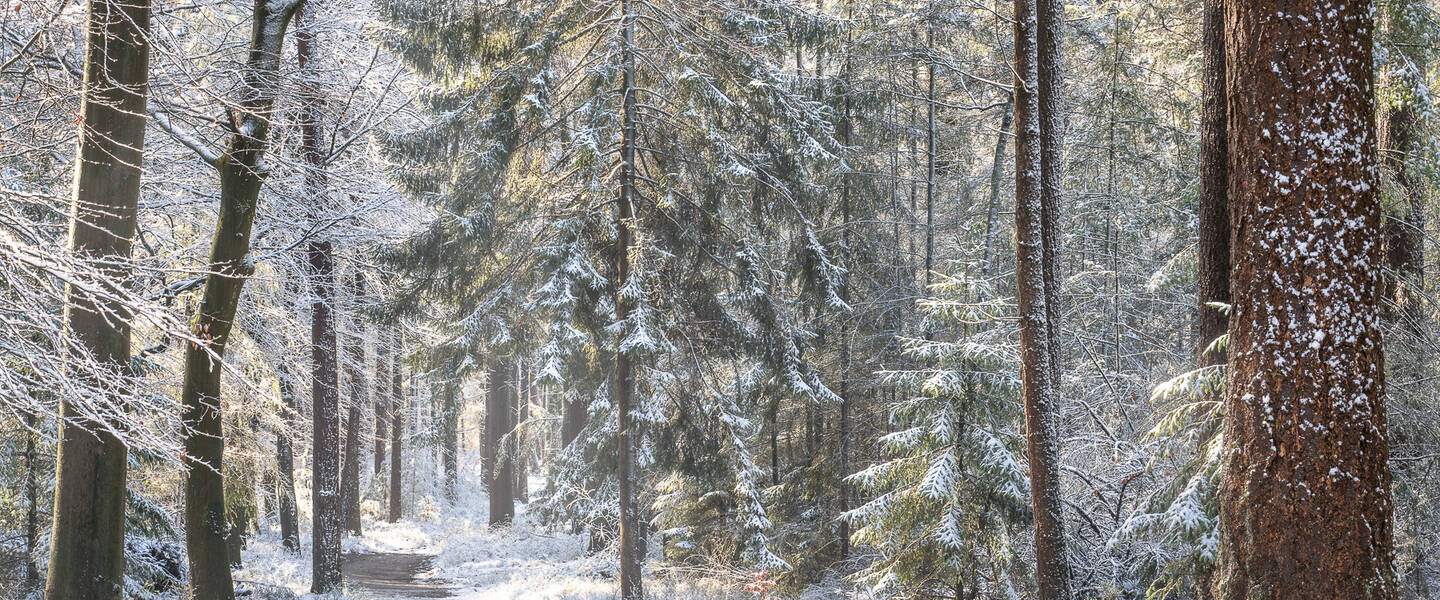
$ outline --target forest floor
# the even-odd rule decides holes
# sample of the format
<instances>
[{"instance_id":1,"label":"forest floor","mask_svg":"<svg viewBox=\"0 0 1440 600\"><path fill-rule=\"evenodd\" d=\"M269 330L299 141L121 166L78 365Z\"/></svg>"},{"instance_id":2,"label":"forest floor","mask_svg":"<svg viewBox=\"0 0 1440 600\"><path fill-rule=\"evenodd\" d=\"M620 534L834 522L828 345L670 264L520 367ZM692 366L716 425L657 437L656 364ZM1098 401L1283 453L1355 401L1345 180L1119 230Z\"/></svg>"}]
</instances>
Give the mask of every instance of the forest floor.
<instances>
[{"instance_id":1,"label":"forest floor","mask_svg":"<svg viewBox=\"0 0 1440 600\"><path fill-rule=\"evenodd\" d=\"M616 566L618 562L613 550L586 555L587 536L551 530L540 523L525 504L517 502L517 514L513 524L494 528L488 527L488 497L473 477L463 477L457 492L461 500L444 507L424 496L410 507L411 516L394 523L366 519L361 536L347 536L343 545L346 590L340 595L324 597L328 600L403 600L450 597L459 600L611 600L617 596ZM323 598L309 594L311 567L308 498L300 496L302 552L290 554L281 548L278 532L270 525L254 536L243 555L243 566L236 574L236 579L287 588L306 600ZM738 600L754 598L733 580L655 568L654 560L646 568L646 596L652 600ZM361 510L368 517L379 517L382 506L368 499ZM532 477L532 490L542 483Z\"/></svg>"}]
</instances>

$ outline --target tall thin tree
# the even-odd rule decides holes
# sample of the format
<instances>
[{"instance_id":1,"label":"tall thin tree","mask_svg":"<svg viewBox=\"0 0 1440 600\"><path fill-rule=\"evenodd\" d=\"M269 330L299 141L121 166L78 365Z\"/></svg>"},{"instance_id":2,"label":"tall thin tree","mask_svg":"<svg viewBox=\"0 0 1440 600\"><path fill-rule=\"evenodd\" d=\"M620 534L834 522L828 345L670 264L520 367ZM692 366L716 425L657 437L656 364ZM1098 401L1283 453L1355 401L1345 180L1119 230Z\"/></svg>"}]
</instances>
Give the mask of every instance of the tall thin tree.
<instances>
[{"instance_id":1,"label":"tall thin tree","mask_svg":"<svg viewBox=\"0 0 1440 600\"><path fill-rule=\"evenodd\" d=\"M209 259L201 304L192 322L192 333L205 343L187 345L181 399L184 425L185 519L186 541L190 570L190 587L193 600L230 600L234 594L226 541L228 533L222 475L224 441L220 395L223 360L245 280L255 271L249 243L264 174L261 164L269 145L271 114L279 85L279 66L285 34L292 18L304 0L255 0L250 45L241 76L240 97L231 110L228 150L212 163L220 171L220 207Z\"/></svg>"},{"instance_id":2,"label":"tall thin tree","mask_svg":"<svg viewBox=\"0 0 1440 600\"><path fill-rule=\"evenodd\" d=\"M1059 485L1058 450L1059 367L1058 338L1058 213L1060 173L1059 39L1064 22L1059 3L1052 0L1015 0L1015 59L1017 78L1015 87L1016 159L1016 200L1017 292L1019 307L1022 395L1034 517L1038 591L1040 600L1057 600L1070 598L1069 572Z\"/></svg>"}]
</instances>

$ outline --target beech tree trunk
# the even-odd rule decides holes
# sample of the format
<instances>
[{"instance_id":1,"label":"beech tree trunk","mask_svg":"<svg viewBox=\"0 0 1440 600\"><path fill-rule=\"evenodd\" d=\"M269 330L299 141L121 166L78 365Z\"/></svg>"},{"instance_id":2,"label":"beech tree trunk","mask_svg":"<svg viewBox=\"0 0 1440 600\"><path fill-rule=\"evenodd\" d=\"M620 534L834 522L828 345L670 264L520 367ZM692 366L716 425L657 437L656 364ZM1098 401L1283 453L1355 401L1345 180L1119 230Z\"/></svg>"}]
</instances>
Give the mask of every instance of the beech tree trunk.
<instances>
[{"instance_id":1,"label":"beech tree trunk","mask_svg":"<svg viewBox=\"0 0 1440 600\"><path fill-rule=\"evenodd\" d=\"M250 252L250 237L264 175L259 167L267 150L273 103L279 87L279 65L285 33L295 12L304 0L255 0L250 47L242 75L242 83L227 152L216 162L220 173L219 219L216 226L201 304L192 322L192 334L205 341L204 346L187 344L181 400L184 429L185 528L192 600L230 600L234 594L226 539L228 533L223 486L223 433L221 413L221 367L244 282L255 269Z\"/></svg>"},{"instance_id":2,"label":"beech tree trunk","mask_svg":"<svg viewBox=\"0 0 1440 600\"><path fill-rule=\"evenodd\" d=\"M1378 192L1370 1L1231 2L1226 6L1229 182L1234 227L1230 369L1226 400L1224 474L1219 491L1221 539L1215 596L1229 600L1336 598L1354 600L1394 598L1392 524L1380 317L1381 210Z\"/></svg>"},{"instance_id":3,"label":"beech tree trunk","mask_svg":"<svg viewBox=\"0 0 1440 600\"><path fill-rule=\"evenodd\" d=\"M1063 24L1058 3L1053 0L1015 0L1015 43L1017 80L1015 85L1016 163L1016 204L1017 290L1020 328L1022 397L1035 529L1038 595L1041 600L1058 600L1071 598L1059 480L1058 460L1059 356L1056 346L1059 325L1058 238L1058 208L1060 189L1059 39Z\"/></svg>"},{"instance_id":4,"label":"beech tree trunk","mask_svg":"<svg viewBox=\"0 0 1440 600\"><path fill-rule=\"evenodd\" d=\"M148 0L90 0L88 4L86 48L77 166L74 180L69 247L79 257L113 260L112 282L127 279L140 189L148 79L150 4ZM45 600L95 599L119 600L123 584L127 448L107 425L84 418L78 406L91 400L66 396L60 402L61 413L50 554ZM100 301L70 285L66 291L65 322L79 346L91 353L97 362L123 373L129 366L131 332L122 307ZM125 404L126 391L115 389L109 401L118 406ZM103 390L104 382L90 381Z\"/></svg>"},{"instance_id":5,"label":"beech tree trunk","mask_svg":"<svg viewBox=\"0 0 1440 600\"><path fill-rule=\"evenodd\" d=\"M505 439L513 427L513 395L517 386L514 380L514 363L507 360L496 360L492 363L487 398L485 425L486 445L490 447L493 461L491 476L488 481L490 514L488 523L495 525L509 523L514 517L514 452L507 450Z\"/></svg>"}]
</instances>

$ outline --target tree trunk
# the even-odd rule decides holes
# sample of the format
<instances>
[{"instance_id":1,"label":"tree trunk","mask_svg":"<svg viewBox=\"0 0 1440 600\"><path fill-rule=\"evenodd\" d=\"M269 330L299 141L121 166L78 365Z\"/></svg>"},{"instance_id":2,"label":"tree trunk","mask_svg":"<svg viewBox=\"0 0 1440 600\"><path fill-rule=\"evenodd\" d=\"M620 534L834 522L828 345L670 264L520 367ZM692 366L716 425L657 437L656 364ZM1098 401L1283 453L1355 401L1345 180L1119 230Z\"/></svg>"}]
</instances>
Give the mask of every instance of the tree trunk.
<instances>
[{"instance_id":1,"label":"tree trunk","mask_svg":"<svg viewBox=\"0 0 1440 600\"><path fill-rule=\"evenodd\" d=\"M40 575L35 557L40 541L39 503L40 499L39 488L39 461L37 449L38 425L38 417L32 412L27 412L24 418L26 429L23 434L25 439L24 461L26 509L24 572L24 583L26 588L34 589L40 584Z\"/></svg>"},{"instance_id":2,"label":"tree trunk","mask_svg":"<svg viewBox=\"0 0 1440 600\"><path fill-rule=\"evenodd\" d=\"M1051 0L1015 0L1015 41L1017 81L1015 86L1016 160L1016 203L1017 289L1021 343L1021 374L1027 448L1035 526L1038 596L1042 600L1069 599L1069 571L1060 498L1058 460L1058 355L1055 346L1058 324L1058 282L1054 281L1058 238L1054 221L1058 216L1059 177L1058 152L1058 40L1047 29L1059 27Z\"/></svg>"},{"instance_id":3,"label":"tree trunk","mask_svg":"<svg viewBox=\"0 0 1440 600\"><path fill-rule=\"evenodd\" d=\"M340 439L340 412L336 375L336 336L331 308L334 300L333 264L330 242L312 241L308 249L313 300L312 307L312 371L313 435L312 455L313 471L313 530L312 593L323 594L338 588L341 582L341 554Z\"/></svg>"},{"instance_id":4,"label":"tree trunk","mask_svg":"<svg viewBox=\"0 0 1440 600\"><path fill-rule=\"evenodd\" d=\"M1402 214L1383 218L1382 230L1386 268L1390 272L1384 281L1384 298L1395 305L1382 313L1387 319L1403 324L1405 332L1423 341L1426 331L1421 308L1424 276L1425 177L1412 165L1424 148L1422 117L1416 106L1416 98L1424 98L1425 72L1428 57L1423 33L1418 30L1416 23L1420 9L1412 1L1404 0L1376 7L1382 27L1394 41L1392 45L1397 56L1390 63L1404 66L1387 70L1385 84L1388 88L1378 122L1378 136L1381 166L1403 193Z\"/></svg>"},{"instance_id":5,"label":"tree trunk","mask_svg":"<svg viewBox=\"0 0 1440 600\"><path fill-rule=\"evenodd\" d=\"M1230 303L1230 207L1228 196L1226 126L1227 120L1225 81L1224 0L1204 0L1202 51L1203 55L1201 137L1199 160L1198 225L1197 257L1198 261L1198 323L1199 335L1197 357L1200 366L1223 364L1226 357L1224 352L1207 353L1205 349L1228 330L1228 316L1209 303Z\"/></svg>"},{"instance_id":6,"label":"tree trunk","mask_svg":"<svg viewBox=\"0 0 1440 600\"><path fill-rule=\"evenodd\" d=\"M69 247L77 256L111 261L116 267L105 274L114 283L127 279L140 187L148 77L150 1L91 0L88 4L86 50L77 164L74 182ZM87 420L80 406L93 402L87 398L62 397L49 568L45 593L46 600L92 599L119 600L123 584L127 448L106 423ZM123 374L130 362L130 328L121 306L99 301L89 294L69 285L64 319L78 346L91 353L97 362ZM104 400L118 407L126 403L126 392L121 388ZM97 378L88 382L98 389L113 389Z\"/></svg>"},{"instance_id":7,"label":"tree trunk","mask_svg":"<svg viewBox=\"0 0 1440 600\"><path fill-rule=\"evenodd\" d=\"M457 397L459 382L452 379L444 382L442 423L443 431L442 454L442 462L444 477L444 495L447 501L453 502L455 498L455 486L457 478L457 448L459 403Z\"/></svg>"},{"instance_id":8,"label":"tree trunk","mask_svg":"<svg viewBox=\"0 0 1440 600\"><path fill-rule=\"evenodd\" d=\"M578 396L574 397L566 403L562 395L563 409L564 413L562 417L561 436L562 447L567 447L577 438L587 423L588 419L588 404Z\"/></svg>"},{"instance_id":9,"label":"tree trunk","mask_svg":"<svg viewBox=\"0 0 1440 600\"><path fill-rule=\"evenodd\" d=\"M362 532L360 508L360 447L361 407L370 405L366 373L367 366L365 353L363 317L358 310L359 300L364 294L363 274L356 269L351 285L352 299L352 330L349 336L348 355L344 364L348 373L349 391L349 404L341 478L342 502L342 525L345 531L359 536Z\"/></svg>"},{"instance_id":10,"label":"tree trunk","mask_svg":"<svg viewBox=\"0 0 1440 600\"><path fill-rule=\"evenodd\" d=\"M514 453L507 449L505 439L512 429L513 403L512 395L515 391L514 364L507 360L495 360L491 366L485 421L486 431L486 444L490 449L492 460L491 475L488 480L490 513L489 522L492 526L509 523L514 515Z\"/></svg>"},{"instance_id":11,"label":"tree trunk","mask_svg":"<svg viewBox=\"0 0 1440 600\"><path fill-rule=\"evenodd\" d=\"M1002 109L1002 118L993 156L990 178L990 192L988 202L984 253L983 260L984 271L987 276L993 276L995 272L996 251L995 247L998 236L998 222L1000 199L1000 190L1005 160L1005 153L1009 140L1013 119L1013 93L1006 101Z\"/></svg>"},{"instance_id":12,"label":"tree trunk","mask_svg":"<svg viewBox=\"0 0 1440 600\"><path fill-rule=\"evenodd\" d=\"M388 422L390 418L390 407L392 400L386 390L386 382L391 381L392 354L394 350L382 334L376 343L376 391L374 395L374 416L375 420L374 435L374 474L376 479L383 479L387 464L387 447L389 443Z\"/></svg>"},{"instance_id":13,"label":"tree trunk","mask_svg":"<svg viewBox=\"0 0 1440 600\"><path fill-rule=\"evenodd\" d=\"M298 553L300 549L297 510L294 483L294 462L293 447L291 439L297 419L296 411L297 405L294 383L288 368L284 366L280 366L275 370L282 402L282 429L276 432L277 456L277 467L278 473L276 495L278 499L282 544L286 550Z\"/></svg>"},{"instance_id":14,"label":"tree trunk","mask_svg":"<svg viewBox=\"0 0 1440 600\"><path fill-rule=\"evenodd\" d=\"M622 104L622 133L616 220L617 235L616 247L615 310L617 322L626 323L630 315L632 301L624 292L630 272L630 249L635 193L636 128L637 94L635 81L634 46L635 17L633 0L621 0ZM620 596L622 600L643 600L638 513L635 497L633 436L631 416L634 371L630 355L618 349L615 355L615 400L617 412L617 444L619 507Z\"/></svg>"},{"instance_id":15,"label":"tree trunk","mask_svg":"<svg viewBox=\"0 0 1440 600\"><path fill-rule=\"evenodd\" d=\"M1381 243L1374 115L1371 2L1284 2L1266 0L1231 3L1226 7L1229 177L1233 229L1232 318L1225 423L1224 473L1219 492L1221 537L1215 596L1229 600L1309 598L1386 599L1395 597L1382 344L1379 329Z\"/></svg>"},{"instance_id":16,"label":"tree trunk","mask_svg":"<svg viewBox=\"0 0 1440 600\"><path fill-rule=\"evenodd\" d=\"M515 487L517 499L522 502L528 502L528 483L527 470L528 438L521 434L525 431L521 426L529 417L529 405L532 398L533 386L531 378L533 373L522 360L519 364L521 373L520 378L521 389L516 396L513 433L511 446L514 450L515 457L513 461L517 483Z\"/></svg>"},{"instance_id":17,"label":"tree trunk","mask_svg":"<svg viewBox=\"0 0 1440 600\"><path fill-rule=\"evenodd\" d=\"M1200 133L1197 248L1198 294L1197 321L1199 337L1196 352L1198 366L1203 367L1225 364L1227 357L1224 351L1207 352L1212 343L1227 332L1229 316L1211 303L1230 304L1231 234L1226 130L1227 120L1225 81L1224 0L1204 0L1202 26L1202 55L1203 61ZM1202 564L1197 567L1195 592L1198 599L1209 600L1214 564ZM1200 445L1209 445L1214 433L1213 427L1207 427Z\"/></svg>"},{"instance_id":18,"label":"tree trunk","mask_svg":"<svg viewBox=\"0 0 1440 600\"><path fill-rule=\"evenodd\" d=\"M259 166L267 149L272 107L279 85L279 61L283 48L284 35L295 12L303 0L255 0L250 48L242 76L242 85L227 152L216 162L220 173L220 206L201 304L192 322L192 331L205 345L187 344L181 400L184 424L185 500L186 543L190 569L190 585L192 600L230 600L234 594L226 541L227 533L223 484L223 435L220 392L223 360L244 283L255 267L250 252L250 237L264 175Z\"/></svg>"},{"instance_id":19,"label":"tree trunk","mask_svg":"<svg viewBox=\"0 0 1440 600\"><path fill-rule=\"evenodd\" d=\"M395 351L391 371L391 424L388 522L395 523L401 519L403 511L403 457L402 453L403 443L403 420L406 403L403 387L403 369L400 362L402 351L402 339L398 327L392 334Z\"/></svg>"}]
</instances>

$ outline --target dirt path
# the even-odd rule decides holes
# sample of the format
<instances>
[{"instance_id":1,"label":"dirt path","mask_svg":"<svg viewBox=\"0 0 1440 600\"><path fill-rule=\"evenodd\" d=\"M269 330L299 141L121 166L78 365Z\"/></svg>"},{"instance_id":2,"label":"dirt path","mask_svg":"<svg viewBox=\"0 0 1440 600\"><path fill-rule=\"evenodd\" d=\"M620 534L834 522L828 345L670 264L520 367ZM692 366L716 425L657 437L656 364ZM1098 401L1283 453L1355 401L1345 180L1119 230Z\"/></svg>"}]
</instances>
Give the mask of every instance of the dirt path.
<instances>
[{"instance_id":1,"label":"dirt path","mask_svg":"<svg viewBox=\"0 0 1440 600\"><path fill-rule=\"evenodd\" d=\"M416 575L432 569L433 556L419 554L397 553L347 553L343 559L344 581L351 590L361 592L368 598L400 600L452 597L452 588L443 580L417 580Z\"/></svg>"}]
</instances>

